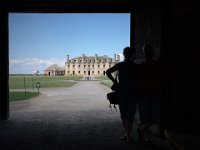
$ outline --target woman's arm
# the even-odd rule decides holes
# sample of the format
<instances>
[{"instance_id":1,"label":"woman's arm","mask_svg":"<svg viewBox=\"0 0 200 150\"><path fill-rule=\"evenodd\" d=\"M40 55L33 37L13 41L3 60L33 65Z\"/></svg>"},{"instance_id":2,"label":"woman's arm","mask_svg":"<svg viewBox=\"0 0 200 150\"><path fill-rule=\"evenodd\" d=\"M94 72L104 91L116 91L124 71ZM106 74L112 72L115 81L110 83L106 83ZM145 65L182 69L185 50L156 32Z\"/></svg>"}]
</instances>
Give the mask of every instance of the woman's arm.
<instances>
[{"instance_id":1,"label":"woman's arm","mask_svg":"<svg viewBox=\"0 0 200 150\"><path fill-rule=\"evenodd\" d=\"M112 74L113 73L119 70L119 63L106 70L106 74L107 76L113 83L116 82L116 81Z\"/></svg>"}]
</instances>

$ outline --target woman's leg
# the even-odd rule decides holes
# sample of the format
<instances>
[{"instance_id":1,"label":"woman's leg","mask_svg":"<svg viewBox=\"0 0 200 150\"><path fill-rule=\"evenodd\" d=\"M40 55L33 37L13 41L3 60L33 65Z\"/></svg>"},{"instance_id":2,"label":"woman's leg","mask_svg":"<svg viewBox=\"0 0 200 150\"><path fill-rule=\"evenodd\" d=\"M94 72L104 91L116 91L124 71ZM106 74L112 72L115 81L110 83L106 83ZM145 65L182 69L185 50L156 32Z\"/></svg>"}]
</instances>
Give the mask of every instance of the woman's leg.
<instances>
[{"instance_id":1,"label":"woman's leg","mask_svg":"<svg viewBox=\"0 0 200 150\"><path fill-rule=\"evenodd\" d=\"M125 116L125 109L124 104L119 104L119 108L121 117L122 123L125 133L122 137L119 138L122 140L126 140L127 138L128 132L128 128L127 121L124 116Z\"/></svg>"},{"instance_id":2,"label":"woman's leg","mask_svg":"<svg viewBox=\"0 0 200 150\"><path fill-rule=\"evenodd\" d=\"M131 103L126 106L126 111L125 115L126 114L122 120L123 120L123 122L127 138L127 142L131 142L132 140L131 133L133 125L134 117L135 117L136 103Z\"/></svg>"},{"instance_id":3,"label":"woman's leg","mask_svg":"<svg viewBox=\"0 0 200 150\"><path fill-rule=\"evenodd\" d=\"M133 98L132 96L128 96L128 98L130 98L129 100L124 103L120 104L119 107L122 120L123 125L125 130L125 135L127 142L131 142L132 141L131 134L133 123L135 115L136 107L136 101L134 102L132 102ZM124 137L123 139L125 139Z\"/></svg>"},{"instance_id":4,"label":"woman's leg","mask_svg":"<svg viewBox=\"0 0 200 150\"><path fill-rule=\"evenodd\" d=\"M126 111L127 108L123 106L125 105L119 105L120 112L122 121L122 124L124 128L125 133L124 136L123 136L119 139L124 140L126 140L131 136L132 122L129 121L127 115L127 111L126 113L127 109Z\"/></svg>"},{"instance_id":5,"label":"woman's leg","mask_svg":"<svg viewBox=\"0 0 200 150\"><path fill-rule=\"evenodd\" d=\"M130 121L126 119L122 119L122 121L125 131L125 135L121 137L121 140L126 140L127 142L131 142L132 140L131 133L132 129L133 121Z\"/></svg>"},{"instance_id":6,"label":"woman's leg","mask_svg":"<svg viewBox=\"0 0 200 150\"><path fill-rule=\"evenodd\" d=\"M149 112L148 99L148 97L140 97L138 105L139 110L140 122L140 123L137 129L138 134L139 138L139 140L143 143L147 143L149 140L148 135L148 131L149 125L148 127L149 117L149 113L150 113L152 112Z\"/></svg>"}]
</instances>

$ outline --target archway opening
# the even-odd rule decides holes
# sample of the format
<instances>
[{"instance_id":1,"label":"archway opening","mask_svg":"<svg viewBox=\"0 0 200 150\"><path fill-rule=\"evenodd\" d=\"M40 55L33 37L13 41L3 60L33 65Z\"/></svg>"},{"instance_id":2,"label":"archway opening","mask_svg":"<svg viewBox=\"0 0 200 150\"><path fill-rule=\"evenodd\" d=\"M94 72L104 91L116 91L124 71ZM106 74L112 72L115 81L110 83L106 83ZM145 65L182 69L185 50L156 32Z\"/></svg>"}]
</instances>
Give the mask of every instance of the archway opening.
<instances>
[{"instance_id":1,"label":"archway opening","mask_svg":"<svg viewBox=\"0 0 200 150\"><path fill-rule=\"evenodd\" d=\"M131 13L65 13L59 14L51 13L47 14L39 13L9 13L9 59L10 63L9 72L9 87L10 91L20 89L20 90L36 92L35 82L41 82L41 88L50 88L48 83L55 83L55 77L52 81L45 76L57 77L64 81L63 85L67 83L64 80L72 76L86 75L94 77L97 76L105 76L105 70L110 67L113 60L118 60L118 56L122 54L123 47L130 46L131 42L130 35L131 37L131 28L130 24L131 20ZM40 73L38 77L33 77L31 72L38 69ZM17 87L15 82L18 82L21 87ZM16 77L22 80L20 81L15 81ZM70 64L66 64L69 60ZM46 78L46 82L44 78Z\"/></svg>"}]
</instances>

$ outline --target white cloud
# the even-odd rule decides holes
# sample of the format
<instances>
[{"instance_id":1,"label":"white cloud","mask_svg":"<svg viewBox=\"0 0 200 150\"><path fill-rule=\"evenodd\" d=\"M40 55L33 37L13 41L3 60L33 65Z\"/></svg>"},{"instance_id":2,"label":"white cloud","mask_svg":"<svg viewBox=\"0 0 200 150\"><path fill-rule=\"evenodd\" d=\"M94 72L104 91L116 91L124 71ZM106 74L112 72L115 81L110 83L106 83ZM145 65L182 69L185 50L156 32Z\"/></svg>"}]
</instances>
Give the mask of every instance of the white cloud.
<instances>
[{"instance_id":1,"label":"white cloud","mask_svg":"<svg viewBox=\"0 0 200 150\"><path fill-rule=\"evenodd\" d=\"M10 66L17 65L49 65L57 63L62 64L64 64L63 60L61 63L61 60L57 60L53 58L49 59L45 59L31 58L26 58L24 59L11 59L9 63L10 63Z\"/></svg>"},{"instance_id":2,"label":"white cloud","mask_svg":"<svg viewBox=\"0 0 200 150\"><path fill-rule=\"evenodd\" d=\"M64 66L65 62L65 59L54 59L56 58L46 59L30 58L25 58L23 59L10 59L9 62L9 72L12 74L22 73L27 74L25 73L31 74L33 71L38 70L39 70L40 73L43 73L44 69L45 69L49 66L55 64L56 64L61 67Z\"/></svg>"}]
</instances>

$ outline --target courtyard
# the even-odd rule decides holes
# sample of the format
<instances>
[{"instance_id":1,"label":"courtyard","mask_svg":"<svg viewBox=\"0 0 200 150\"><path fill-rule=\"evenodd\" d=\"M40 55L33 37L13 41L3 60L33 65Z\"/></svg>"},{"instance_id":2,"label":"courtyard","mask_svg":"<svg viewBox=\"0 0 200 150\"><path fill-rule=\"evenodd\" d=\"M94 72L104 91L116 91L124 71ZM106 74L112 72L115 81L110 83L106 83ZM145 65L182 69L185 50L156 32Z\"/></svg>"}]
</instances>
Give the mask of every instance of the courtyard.
<instances>
[{"instance_id":1,"label":"courtyard","mask_svg":"<svg viewBox=\"0 0 200 150\"><path fill-rule=\"evenodd\" d=\"M132 149L138 150L147 149L149 150L154 149L165 149L159 142L156 146L151 147L143 145L137 140L136 126L138 119L138 115L136 112L136 118L132 134L135 143L127 143L118 139L124 133L120 118L119 110L116 111L109 108L109 103L106 98L106 94L111 91L109 88L103 85L98 81L94 80L88 81L84 81L79 81L71 87L67 88L62 87L58 88L40 88L41 95L28 100L10 102L10 118L6 121L1 121L0 126L0 144L3 150L23 150L27 149L32 150L68 150L83 149L81 150L100 149L109 150L113 149L117 150Z\"/></svg>"}]
</instances>

